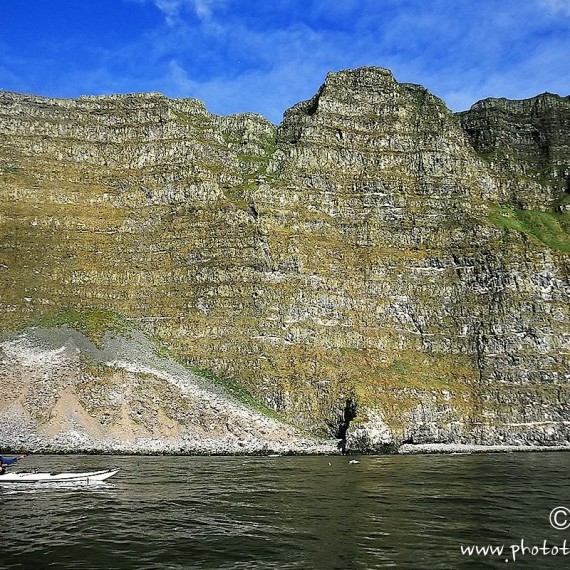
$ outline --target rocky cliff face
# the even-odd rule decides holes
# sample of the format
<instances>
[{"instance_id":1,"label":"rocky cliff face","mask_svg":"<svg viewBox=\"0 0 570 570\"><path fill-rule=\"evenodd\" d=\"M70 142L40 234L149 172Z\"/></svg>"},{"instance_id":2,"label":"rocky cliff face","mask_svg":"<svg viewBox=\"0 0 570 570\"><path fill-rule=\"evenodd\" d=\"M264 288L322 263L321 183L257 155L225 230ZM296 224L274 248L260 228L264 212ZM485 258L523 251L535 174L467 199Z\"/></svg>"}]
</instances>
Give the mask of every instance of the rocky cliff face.
<instances>
[{"instance_id":1,"label":"rocky cliff face","mask_svg":"<svg viewBox=\"0 0 570 570\"><path fill-rule=\"evenodd\" d=\"M421 86L397 83L388 70L367 68L330 74L314 98L291 108L278 128L257 115L212 116L195 100L169 100L157 94L57 100L0 93L0 232L0 308L5 331L48 320L66 308L117 313L186 362L238 383L260 402L307 429L340 437L346 432L350 447L371 451L398 442L567 443L570 417L569 395L568 138L569 98L547 95L523 102L487 100L456 116ZM18 374L6 358L2 365L13 381L3 400L5 412L17 398Z\"/></svg>"},{"instance_id":2,"label":"rocky cliff face","mask_svg":"<svg viewBox=\"0 0 570 570\"><path fill-rule=\"evenodd\" d=\"M508 197L511 202L527 208L534 206L541 208L567 206L567 198L570 191L570 143L569 139L570 125L570 97L564 98L553 94L545 93L532 99L517 101L502 99L489 99L478 102L469 111L458 114L462 125L472 145L500 176L507 179L512 190Z\"/></svg>"}]
</instances>

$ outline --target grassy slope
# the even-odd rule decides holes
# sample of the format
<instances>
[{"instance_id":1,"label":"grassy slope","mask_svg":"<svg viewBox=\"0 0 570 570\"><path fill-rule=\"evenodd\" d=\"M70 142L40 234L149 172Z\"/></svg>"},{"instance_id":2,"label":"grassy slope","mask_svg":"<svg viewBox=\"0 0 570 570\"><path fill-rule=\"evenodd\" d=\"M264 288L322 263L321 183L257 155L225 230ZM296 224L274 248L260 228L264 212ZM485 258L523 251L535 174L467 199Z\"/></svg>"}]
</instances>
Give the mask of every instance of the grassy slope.
<instances>
[{"instance_id":1,"label":"grassy slope","mask_svg":"<svg viewBox=\"0 0 570 570\"><path fill-rule=\"evenodd\" d=\"M497 227L509 230L515 230L529 236L537 239L553 249L566 253L570 253L570 212L566 211L558 212L549 212L534 210L521 210L506 206L496 206L490 214L489 219Z\"/></svg>"}]
</instances>

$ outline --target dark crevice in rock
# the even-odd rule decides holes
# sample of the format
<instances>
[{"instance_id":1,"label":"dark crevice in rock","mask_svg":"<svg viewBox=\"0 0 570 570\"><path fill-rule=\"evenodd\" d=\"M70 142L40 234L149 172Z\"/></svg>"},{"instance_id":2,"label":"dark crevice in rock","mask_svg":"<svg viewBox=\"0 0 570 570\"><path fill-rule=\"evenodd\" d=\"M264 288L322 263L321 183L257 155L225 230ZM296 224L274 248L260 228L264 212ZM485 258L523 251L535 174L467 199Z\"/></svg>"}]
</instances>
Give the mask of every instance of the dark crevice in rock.
<instances>
[{"instance_id":1,"label":"dark crevice in rock","mask_svg":"<svg viewBox=\"0 0 570 570\"><path fill-rule=\"evenodd\" d=\"M347 434L351 421L357 417L357 402L351 398L348 398L341 413L338 417L336 422L329 422L329 426L335 438L340 439L338 446L343 455L346 453L346 442Z\"/></svg>"},{"instance_id":2,"label":"dark crevice in rock","mask_svg":"<svg viewBox=\"0 0 570 570\"><path fill-rule=\"evenodd\" d=\"M319 98L318 96L317 96L310 100L306 109L306 111L307 115L312 116L316 113L318 108Z\"/></svg>"},{"instance_id":3,"label":"dark crevice in rock","mask_svg":"<svg viewBox=\"0 0 570 570\"><path fill-rule=\"evenodd\" d=\"M248 214L250 215L256 220L258 219L259 215L258 211L254 204L250 204L248 207Z\"/></svg>"}]
</instances>

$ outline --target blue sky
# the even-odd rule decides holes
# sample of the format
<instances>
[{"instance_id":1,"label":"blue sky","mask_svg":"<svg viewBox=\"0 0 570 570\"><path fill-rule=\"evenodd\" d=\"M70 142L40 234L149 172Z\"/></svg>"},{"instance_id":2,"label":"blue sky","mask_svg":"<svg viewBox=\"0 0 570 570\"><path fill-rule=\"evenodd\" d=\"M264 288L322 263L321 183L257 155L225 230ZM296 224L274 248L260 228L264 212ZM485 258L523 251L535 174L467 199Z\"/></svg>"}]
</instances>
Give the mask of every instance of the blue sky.
<instances>
[{"instance_id":1,"label":"blue sky","mask_svg":"<svg viewBox=\"0 0 570 570\"><path fill-rule=\"evenodd\" d=\"M284 110L301 100L311 97L323 82L327 72L369 65L391 68L397 80L422 84L444 100L452 110L464 110L477 100L487 97L527 98L548 90L563 95L570 94L570 0L49 0L4 0L0 17L0 89L57 97L76 97L81 95L157 91L171 97L197 97L214 113L258 112L279 124Z\"/></svg>"}]
</instances>

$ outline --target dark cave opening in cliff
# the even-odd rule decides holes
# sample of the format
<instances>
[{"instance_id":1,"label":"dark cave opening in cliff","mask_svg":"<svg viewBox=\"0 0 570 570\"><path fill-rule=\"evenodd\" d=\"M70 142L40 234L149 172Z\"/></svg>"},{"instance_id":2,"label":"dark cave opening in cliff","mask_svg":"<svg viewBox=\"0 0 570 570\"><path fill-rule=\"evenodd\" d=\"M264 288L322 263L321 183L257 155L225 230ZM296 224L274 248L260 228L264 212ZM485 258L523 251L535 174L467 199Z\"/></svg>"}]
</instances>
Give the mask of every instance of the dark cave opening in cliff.
<instances>
[{"instance_id":1,"label":"dark cave opening in cliff","mask_svg":"<svg viewBox=\"0 0 570 570\"><path fill-rule=\"evenodd\" d=\"M341 413L338 417L337 422L330 422L329 426L335 438L340 440L338 446L343 455L347 453L346 442L348 429L349 429L351 421L357 417L357 402L351 398L348 398L345 403Z\"/></svg>"}]
</instances>

